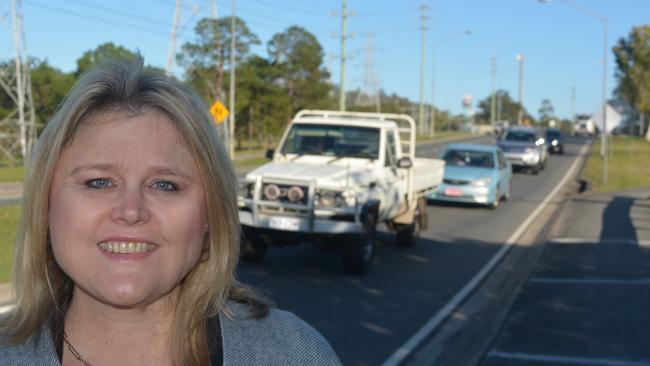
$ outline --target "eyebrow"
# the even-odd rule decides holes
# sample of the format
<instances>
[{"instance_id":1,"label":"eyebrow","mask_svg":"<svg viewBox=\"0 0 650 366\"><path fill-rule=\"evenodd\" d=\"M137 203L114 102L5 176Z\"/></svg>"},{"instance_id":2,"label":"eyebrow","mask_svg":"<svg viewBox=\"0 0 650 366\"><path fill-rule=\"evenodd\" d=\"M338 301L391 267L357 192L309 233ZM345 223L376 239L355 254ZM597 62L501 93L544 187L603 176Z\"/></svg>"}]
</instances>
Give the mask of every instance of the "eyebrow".
<instances>
[{"instance_id":1,"label":"eyebrow","mask_svg":"<svg viewBox=\"0 0 650 366\"><path fill-rule=\"evenodd\" d=\"M192 182L196 181L191 175L181 170L166 166L152 166L147 169L147 175L160 175L179 176L184 178ZM70 175L75 175L87 170L91 170L104 171L108 172L111 171L118 171L119 169L117 165L109 163L92 163L78 166L71 171Z\"/></svg>"}]
</instances>

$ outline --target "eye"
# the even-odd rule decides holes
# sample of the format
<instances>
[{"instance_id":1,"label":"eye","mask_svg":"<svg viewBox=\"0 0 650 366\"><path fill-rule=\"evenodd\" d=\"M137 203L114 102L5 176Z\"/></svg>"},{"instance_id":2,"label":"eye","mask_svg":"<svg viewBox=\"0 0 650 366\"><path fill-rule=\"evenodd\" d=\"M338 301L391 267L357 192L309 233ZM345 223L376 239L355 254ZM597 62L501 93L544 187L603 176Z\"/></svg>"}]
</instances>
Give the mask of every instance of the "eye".
<instances>
[{"instance_id":1,"label":"eye","mask_svg":"<svg viewBox=\"0 0 650 366\"><path fill-rule=\"evenodd\" d=\"M178 191L178 189L177 185L169 181L164 180L160 180L153 183L153 188L164 191Z\"/></svg>"},{"instance_id":2,"label":"eye","mask_svg":"<svg viewBox=\"0 0 650 366\"><path fill-rule=\"evenodd\" d=\"M95 179L90 179L85 182L86 187L94 189L102 189L109 188L113 186L113 182L110 179L106 178L93 178Z\"/></svg>"}]
</instances>

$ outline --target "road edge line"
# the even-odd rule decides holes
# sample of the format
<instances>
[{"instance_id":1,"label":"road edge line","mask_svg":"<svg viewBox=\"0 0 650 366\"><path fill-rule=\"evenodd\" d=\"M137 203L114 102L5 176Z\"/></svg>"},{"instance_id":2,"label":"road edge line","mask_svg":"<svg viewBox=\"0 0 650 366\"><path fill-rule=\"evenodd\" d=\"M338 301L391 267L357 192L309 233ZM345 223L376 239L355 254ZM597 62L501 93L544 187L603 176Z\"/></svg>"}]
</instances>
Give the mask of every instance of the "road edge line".
<instances>
[{"instance_id":1,"label":"road edge line","mask_svg":"<svg viewBox=\"0 0 650 366\"><path fill-rule=\"evenodd\" d=\"M539 204L506 241L505 245L499 249L485 265L428 321L406 342L395 351L381 366L398 366L417 350L421 343L428 338L446 320L453 310L457 308L475 289L496 266L514 244L533 221L565 185L586 155L586 151L591 144L591 141L582 146L577 158L574 161L565 175L560 182L543 201Z\"/></svg>"}]
</instances>

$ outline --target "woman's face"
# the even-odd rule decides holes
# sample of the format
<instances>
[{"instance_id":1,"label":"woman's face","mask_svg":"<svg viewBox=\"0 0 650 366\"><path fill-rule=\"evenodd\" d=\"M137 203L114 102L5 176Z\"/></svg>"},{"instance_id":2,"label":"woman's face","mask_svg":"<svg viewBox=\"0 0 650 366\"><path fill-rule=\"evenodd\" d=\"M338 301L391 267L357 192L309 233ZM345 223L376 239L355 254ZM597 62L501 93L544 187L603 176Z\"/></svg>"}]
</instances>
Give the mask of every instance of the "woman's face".
<instances>
[{"instance_id":1,"label":"woman's face","mask_svg":"<svg viewBox=\"0 0 650 366\"><path fill-rule=\"evenodd\" d=\"M205 196L197 166L173 123L161 114L148 111L131 117L124 113L110 112L99 116L83 125L63 152L55 168L50 194L49 225L52 246L55 258L62 269L76 283L76 296L87 296L106 304L122 308L128 308L151 304L165 298L197 263L202 251L207 228Z\"/></svg>"}]
</instances>

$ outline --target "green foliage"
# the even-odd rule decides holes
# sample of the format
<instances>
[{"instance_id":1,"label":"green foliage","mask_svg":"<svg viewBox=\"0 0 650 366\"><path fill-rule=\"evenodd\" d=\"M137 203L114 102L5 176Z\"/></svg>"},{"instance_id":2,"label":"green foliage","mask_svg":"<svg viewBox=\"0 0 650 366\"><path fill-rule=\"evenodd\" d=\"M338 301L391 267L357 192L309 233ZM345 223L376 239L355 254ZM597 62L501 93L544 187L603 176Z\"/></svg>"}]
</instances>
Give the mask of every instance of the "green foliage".
<instances>
[{"instance_id":1,"label":"green foliage","mask_svg":"<svg viewBox=\"0 0 650 366\"><path fill-rule=\"evenodd\" d=\"M627 100L641 112L646 114L650 113L650 25L633 27L627 39L620 39L618 43L613 49L617 66L616 75L618 82L616 93L623 99Z\"/></svg>"},{"instance_id":2,"label":"green foliage","mask_svg":"<svg viewBox=\"0 0 650 366\"><path fill-rule=\"evenodd\" d=\"M20 210L19 206L8 206L4 207L0 207L0 283L8 282L11 279L13 252L14 244L16 236Z\"/></svg>"},{"instance_id":3,"label":"green foliage","mask_svg":"<svg viewBox=\"0 0 650 366\"><path fill-rule=\"evenodd\" d=\"M0 164L0 182L23 182L25 175L25 170L23 166L15 167L2 167Z\"/></svg>"},{"instance_id":4,"label":"green foliage","mask_svg":"<svg viewBox=\"0 0 650 366\"><path fill-rule=\"evenodd\" d=\"M86 51L77 61L77 69L74 74L76 78L77 78L87 71L98 65L108 59L133 59L136 55L135 53L121 46L113 44L111 41L100 45L93 50Z\"/></svg>"},{"instance_id":5,"label":"green foliage","mask_svg":"<svg viewBox=\"0 0 650 366\"><path fill-rule=\"evenodd\" d=\"M207 101L224 100L222 95L225 66L230 64L231 47L231 17L217 19L209 18L201 19L195 27L196 38L194 42L187 42L181 47L181 51L177 56L177 60L186 70L186 79ZM235 17L236 28L235 41L236 45L235 56L237 64L249 56L251 46L260 43L258 37L250 31L245 22L241 18Z\"/></svg>"},{"instance_id":6,"label":"green foliage","mask_svg":"<svg viewBox=\"0 0 650 366\"><path fill-rule=\"evenodd\" d=\"M497 106L496 105L497 110L500 110L500 119L509 121L512 123L518 121L518 113L520 104L512 99L508 92L504 90L497 90L495 94ZM491 120L490 116L491 112L492 93L478 103L478 111L474 118L481 124L488 124ZM529 114L524 107L523 112L524 118L534 122L534 118Z\"/></svg>"},{"instance_id":7,"label":"green foliage","mask_svg":"<svg viewBox=\"0 0 650 366\"><path fill-rule=\"evenodd\" d=\"M323 59L324 53L321 46L314 35L300 27L292 26L283 32L275 34L269 42L267 48L271 63L279 69L279 82L290 98L290 104L288 112L288 118L301 109L310 108L324 108L326 98L332 87L328 84L329 73L323 66Z\"/></svg>"},{"instance_id":8,"label":"green foliage","mask_svg":"<svg viewBox=\"0 0 650 366\"><path fill-rule=\"evenodd\" d=\"M553 119L554 117L554 109L549 99L543 99L541 103L541 105L538 112L539 112L540 123L547 124L548 124L549 120Z\"/></svg>"},{"instance_id":9,"label":"green foliage","mask_svg":"<svg viewBox=\"0 0 650 366\"><path fill-rule=\"evenodd\" d=\"M608 147L610 151L608 162L608 183L604 185L602 180L603 174L603 159L599 156L600 148L600 139L597 139L592 148L591 154L582 174L583 178L587 180L591 183L591 190L599 192L612 192L635 188L641 188L650 186L650 174L643 174L639 172L650 172L650 159L646 158L650 155L650 142L646 141L641 137L619 136L615 136L610 139Z\"/></svg>"},{"instance_id":10,"label":"green foliage","mask_svg":"<svg viewBox=\"0 0 650 366\"><path fill-rule=\"evenodd\" d=\"M54 113L65 97L68 91L73 85L75 80L73 75L69 73L65 73L49 65L47 61L42 61L31 69L32 94L34 102L36 116L38 124L43 125Z\"/></svg>"}]
</instances>

